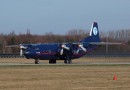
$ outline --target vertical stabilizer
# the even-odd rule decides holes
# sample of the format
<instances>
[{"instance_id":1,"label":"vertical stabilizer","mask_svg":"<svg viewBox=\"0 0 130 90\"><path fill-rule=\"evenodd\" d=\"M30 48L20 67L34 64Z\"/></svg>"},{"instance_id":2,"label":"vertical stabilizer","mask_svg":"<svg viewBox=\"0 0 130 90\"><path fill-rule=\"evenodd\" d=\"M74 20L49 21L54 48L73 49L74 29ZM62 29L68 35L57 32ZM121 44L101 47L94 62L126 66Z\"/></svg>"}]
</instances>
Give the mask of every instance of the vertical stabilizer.
<instances>
[{"instance_id":1,"label":"vertical stabilizer","mask_svg":"<svg viewBox=\"0 0 130 90\"><path fill-rule=\"evenodd\" d=\"M95 22L92 24L91 30L89 34L89 36L99 36L98 24Z\"/></svg>"},{"instance_id":2,"label":"vertical stabilizer","mask_svg":"<svg viewBox=\"0 0 130 90\"><path fill-rule=\"evenodd\" d=\"M97 22L93 22L89 35L89 37L84 38L86 39L81 40L81 42L100 42L99 31Z\"/></svg>"}]
</instances>

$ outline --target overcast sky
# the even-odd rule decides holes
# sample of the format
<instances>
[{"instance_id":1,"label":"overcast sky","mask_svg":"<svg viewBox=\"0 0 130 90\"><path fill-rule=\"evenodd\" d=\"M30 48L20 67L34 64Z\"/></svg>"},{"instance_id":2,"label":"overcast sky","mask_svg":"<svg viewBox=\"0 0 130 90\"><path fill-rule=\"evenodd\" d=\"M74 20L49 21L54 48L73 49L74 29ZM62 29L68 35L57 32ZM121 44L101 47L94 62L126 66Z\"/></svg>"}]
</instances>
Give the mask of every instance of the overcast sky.
<instances>
[{"instance_id":1,"label":"overcast sky","mask_svg":"<svg viewBox=\"0 0 130 90\"><path fill-rule=\"evenodd\" d=\"M13 31L14 31L19 34L20 33L26 33L26 29L30 29L31 33L34 34L44 34L47 32L51 32L55 34L66 34L69 30L76 29L81 29L86 30L90 29L92 22L96 21L97 22L99 23L99 27L100 31L116 30L125 29L130 29L130 0L0 0L0 33L4 33L7 34Z\"/></svg>"}]
</instances>

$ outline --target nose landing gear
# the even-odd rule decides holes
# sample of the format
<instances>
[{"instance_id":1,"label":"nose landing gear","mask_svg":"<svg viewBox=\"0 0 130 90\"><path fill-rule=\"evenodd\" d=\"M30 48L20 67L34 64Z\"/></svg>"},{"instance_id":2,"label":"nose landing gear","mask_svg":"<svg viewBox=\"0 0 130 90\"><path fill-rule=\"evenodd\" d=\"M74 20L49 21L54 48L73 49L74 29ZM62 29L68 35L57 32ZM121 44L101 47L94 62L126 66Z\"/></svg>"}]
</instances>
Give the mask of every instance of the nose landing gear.
<instances>
[{"instance_id":1,"label":"nose landing gear","mask_svg":"<svg viewBox=\"0 0 130 90\"><path fill-rule=\"evenodd\" d=\"M39 64L39 59L35 59L35 64Z\"/></svg>"}]
</instances>

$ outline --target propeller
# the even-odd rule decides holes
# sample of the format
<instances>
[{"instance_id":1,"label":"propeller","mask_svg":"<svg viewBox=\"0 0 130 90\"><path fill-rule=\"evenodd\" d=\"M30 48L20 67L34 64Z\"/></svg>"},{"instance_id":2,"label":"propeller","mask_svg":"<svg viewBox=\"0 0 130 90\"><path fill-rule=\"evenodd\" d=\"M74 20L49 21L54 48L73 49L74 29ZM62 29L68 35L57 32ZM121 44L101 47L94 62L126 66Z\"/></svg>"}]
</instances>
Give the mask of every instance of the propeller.
<instances>
[{"instance_id":1,"label":"propeller","mask_svg":"<svg viewBox=\"0 0 130 90\"><path fill-rule=\"evenodd\" d=\"M64 44L62 44L61 47L62 48L60 52L60 55L63 55L64 49L69 50L71 49Z\"/></svg>"},{"instance_id":2,"label":"propeller","mask_svg":"<svg viewBox=\"0 0 130 90\"><path fill-rule=\"evenodd\" d=\"M20 44L20 56L23 56L23 49L27 49L27 47L23 46L25 45Z\"/></svg>"},{"instance_id":3,"label":"propeller","mask_svg":"<svg viewBox=\"0 0 130 90\"><path fill-rule=\"evenodd\" d=\"M82 44L79 44L78 46L78 50L75 52L78 54L81 48L85 53L87 51L85 47L84 48Z\"/></svg>"},{"instance_id":4,"label":"propeller","mask_svg":"<svg viewBox=\"0 0 130 90\"><path fill-rule=\"evenodd\" d=\"M4 47L16 47L20 48L20 56L23 56L23 50L27 49L29 47L25 44L21 44L17 45L9 45ZM25 47L25 45L26 45L26 46Z\"/></svg>"}]
</instances>

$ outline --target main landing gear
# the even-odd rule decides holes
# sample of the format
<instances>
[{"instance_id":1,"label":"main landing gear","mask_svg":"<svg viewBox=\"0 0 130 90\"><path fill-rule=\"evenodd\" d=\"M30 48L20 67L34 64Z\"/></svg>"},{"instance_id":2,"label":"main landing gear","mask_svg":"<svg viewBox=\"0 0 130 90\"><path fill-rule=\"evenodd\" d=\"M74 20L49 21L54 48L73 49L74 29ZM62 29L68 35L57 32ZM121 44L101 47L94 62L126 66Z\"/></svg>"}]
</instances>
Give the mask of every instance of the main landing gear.
<instances>
[{"instance_id":1,"label":"main landing gear","mask_svg":"<svg viewBox=\"0 0 130 90\"><path fill-rule=\"evenodd\" d=\"M50 59L49 62L51 64L56 64L56 59Z\"/></svg>"},{"instance_id":2,"label":"main landing gear","mask_svg":"<svg viewBox=\"0 0 130 90\"><path fill-rule=\"evenodd\" d=\"M64 61L65 64L71 64L72 62L71 57L70 56L66 56L66 59Z\"/></svg>"},{"instance_id":3,"label":"main landing gear","mask_svg":"<svg viewBox=\"0 0 130 90\"><path fill-rule=\"evenodd\" d=\"M56 59L50 59L49 62L49 64L56 64ZM35 64L39 64L39 59L35 59Z\"/></svg>"},{"instance_id":4,"label":"main landing gear","mask_svg":"<svg viewBox=\"0 0 130 90\"><path fill-rule=\"evenodd\" d=\"M66 64L71 64L72 62L71 57L70 56L66 56L64 62ZM50 59L49 62L49 64L56 64L56 59ZM39 64L39 59L35 59L35 64Z\"/></svg>"}]
</instances>

